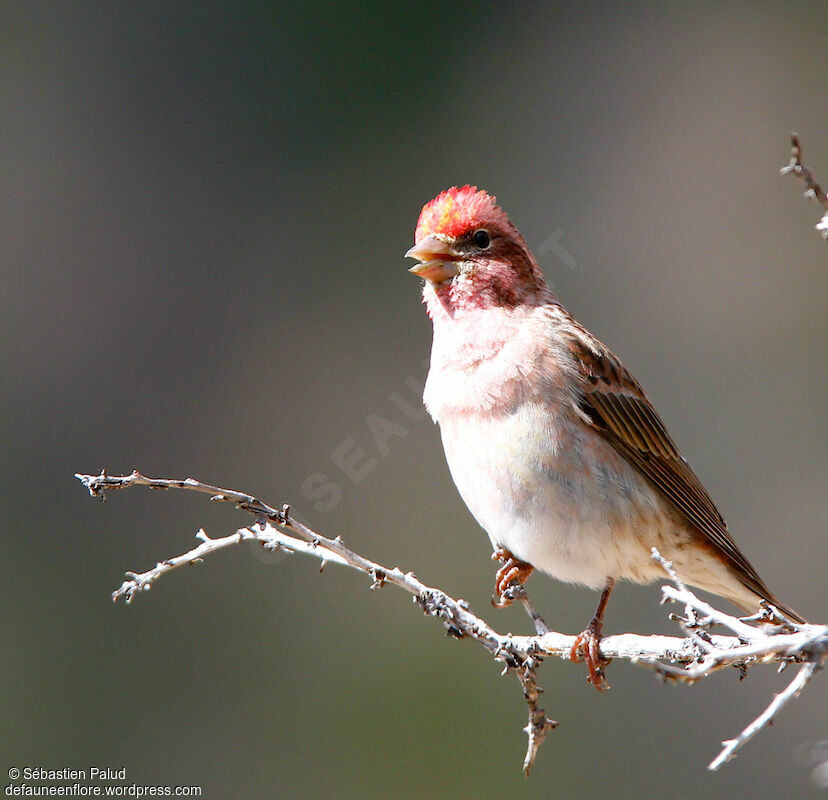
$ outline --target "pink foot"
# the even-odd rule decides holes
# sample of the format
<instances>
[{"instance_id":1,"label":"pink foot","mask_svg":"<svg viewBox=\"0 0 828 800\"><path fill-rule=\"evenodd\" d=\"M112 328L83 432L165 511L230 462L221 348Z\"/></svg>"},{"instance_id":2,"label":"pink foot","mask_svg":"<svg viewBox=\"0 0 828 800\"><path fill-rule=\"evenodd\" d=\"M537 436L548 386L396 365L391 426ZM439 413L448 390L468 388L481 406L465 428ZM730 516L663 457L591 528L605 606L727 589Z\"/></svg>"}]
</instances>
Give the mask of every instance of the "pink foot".
<instances>
[{"instance_id":1,"label":"pink foot","mask_svg":"<svg viewBox=\"0 0 828 800\"><path fill-rule=\"evenodd\" d=\"M492 598L492 605L497 608L503 608L512 604L513 599L506 594L508 587L513 583L524 584L534 570L533 566L527 562L518 560L507 549L499 548L492 554L492 559L501 561L501 567L497 570L495 578L495 592Z\"/></svg>"},{"instance_id":2,"label":"pink foot","mask_svg":"<svg viewBox=\"0 0 828 800\"><path fill-rule=\"evenodd\" d=\"M605 691L610 688L604 676L603 667L611 662L600 655L600 643L602 636L602 623L593 619L589 626L577 636L570 652L570 660L574 662L585 661L588 669L588 682L600 691Z\"/></svg>"}]
</instances>

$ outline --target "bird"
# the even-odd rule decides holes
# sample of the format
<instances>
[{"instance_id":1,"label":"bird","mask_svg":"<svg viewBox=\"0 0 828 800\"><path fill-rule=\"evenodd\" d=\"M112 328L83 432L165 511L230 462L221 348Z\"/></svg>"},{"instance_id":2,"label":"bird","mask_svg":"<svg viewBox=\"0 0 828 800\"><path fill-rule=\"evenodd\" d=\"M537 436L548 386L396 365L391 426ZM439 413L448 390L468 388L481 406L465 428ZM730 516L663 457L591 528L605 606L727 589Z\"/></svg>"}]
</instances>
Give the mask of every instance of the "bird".
<instances>
[{"instance_id":1,"label":"bird","mask_svg":"<svg viewBox=\"0 0 828 800\"><path fill-rule=\"evenodd\" d=\"M492 195L472 185L447 188L422 208L415 230L415 244L404 255L418 261L409 271L423 280L423 300L434 331L423 401L440 432L451 477L468 509L488 535L500 566L496 573L493 604L503 607L512 601L511 585L524 583L535 568L559 580L602 590L596 613L572 646L571 660L587 662L589 684L606 690L600 647L604 615L611 592L619 579L648 584L664 574L652 557L652 547L670 561L683 582L723 597L745 611L756 611L764 600L797 624L804 619L774 596L733 540L716 505L684 457L638 381L615 354L566 310L552 291L525 240Z\"/></svg>"}]
</instances>

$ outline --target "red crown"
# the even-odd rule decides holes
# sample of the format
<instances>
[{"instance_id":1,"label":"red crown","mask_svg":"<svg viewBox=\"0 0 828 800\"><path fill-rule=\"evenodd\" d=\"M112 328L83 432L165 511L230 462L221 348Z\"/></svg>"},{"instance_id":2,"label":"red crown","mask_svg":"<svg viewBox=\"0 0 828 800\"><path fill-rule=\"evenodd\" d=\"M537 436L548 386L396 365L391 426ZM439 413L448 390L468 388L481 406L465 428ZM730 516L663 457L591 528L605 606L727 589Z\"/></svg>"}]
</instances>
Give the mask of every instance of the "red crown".
<instances>
[{"instance_id":1,"label":"red crown","mask_svg":"<svg viewBox=\"0 0 828 800\"><path fill-rule=\"evenodd\" d=\"M497 208L495 198L474 186L466 185L462 187L452 187L444 191L424 206L419 218L415 234L415 241L419 241L430 234L439 233L455 238L469 232L479 224L481 220L491 215L492 211Z\"/></svg>"}]
</instances>

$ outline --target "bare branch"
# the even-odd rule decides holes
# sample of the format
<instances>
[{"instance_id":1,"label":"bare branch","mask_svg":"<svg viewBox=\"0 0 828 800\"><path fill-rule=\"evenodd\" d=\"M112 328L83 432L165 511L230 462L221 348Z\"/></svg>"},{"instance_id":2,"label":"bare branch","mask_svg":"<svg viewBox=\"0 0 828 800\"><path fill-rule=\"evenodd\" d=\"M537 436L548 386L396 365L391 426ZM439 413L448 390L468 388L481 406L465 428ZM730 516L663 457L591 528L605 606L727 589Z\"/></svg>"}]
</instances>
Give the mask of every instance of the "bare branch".
<instances>
[{"instance_id":1,"label":"bare branch","mask_svg":"<svg viewBox=\"0 0 828 800\"><path fill-rule=\"evenodd\" d=\"M327 539L294 518L286 504L279 510L248 494L206 484L191 478L185 480L148 478L136 471L126 476L76 475L93 496L105 500L104 492L139 485L161 490L182 489L208 494L215 502L230 502L256 517L256 523L224 537L211 539L202 529L196 535L201 543L184 554L159 562L145 573L126 572L126 579L111 597L129 602L140 592L147 590L163 575L179 567L197 563L215 551L246 541L257 541L267 549L303 553L321 561L346 566L370 576L372 590L390 583L408 592L426 614L440 618L451 636L477 641L520 680L529 716L525 730L528 740L523 770L528 774L545 737L558 723L548 718L538 703L541 690L537 683L537 670L545 657L568 659L576 637L548 630L520 584L508 590L523 603L538 632L533 636L502 635L470 611L469 604L421 582L413 573L381 565L350 550L339 536ZM665 600L683 604L685 616L673 615L687 636L645 636L629 633L604 637L599 644L602 659L623 659L650 667L663 678L691 684L725 667L735 667L744 673L750 665L762 662L805 662L795 679L739 736L724 743L725 749L709 767L716 770L770 721L787 702L796 696L820 667L828 650L828 626L794 624L770 606L751 618L738 619L716 609L693 594L680 579L672 565L654 550L652 555L675 585L662 587ZM711 634L708 629L716 623L734 635Z\"/></svg>"},{"instance_id":2,"label":"bare branch","mask_svg":"<svg viewBox=\"0 0 828 800\"><path fill-rule=\"evenodd\" d=\"M802 163L802 150L798 134L791 133L791 158L789 164L780 170L780 174L794 174L802 180L806 188L804 195L808 198L813 199L822 205L826 212L815 227L827 241L828 239L828 197L825 192L815 180L810 170Z\"/></svg>"},{"instance_id":3,"label":"bare branch","mask_svg":"<svg viewBox=\"0 0 828 800\"><path fill-rule=\"evenodd\" d=\"M751 662L782 660L780 671L791 661L806 661L785 690L776 695L768 707L735 738L723 742L723 750L708 766L712 772L734 757L734 753L771 722L784 705L797 696L821 666L828 648L828 629L822 626L800 625L789 620L771 605L765 604L763 611L751 618L754 623L763 623L780 616L789 632L769 635L767 631L722 613L698 598L684 586L672 565L653 549L653 557L665 569L677 587L661 587L665 598L684 604L686 617L680 621L689 635L715 622L729 628L738 635L741 644L731 646L708 636L702 647L706 655L697 663L681 668L663 664L654 665L658 672L666 677L692 683L725 666L736 666L746 669Z\"/></svg>"},{"instance_id":4,"label":"bare branch","mask_svg":"<svg viewBox=\"0 0 828 800\"><path fill-rule=\"evenodd\" d=\"M715 771L725 763L734 757L735 751L756 735L762 728L771 723L774 717L783 706L798 695L820 667L814 660L804 663L795 677L784 691L774 696L773 700L766 709L735 738L722 742L723 750L708 766L708 770Z\"/></svg>"}]
</instances>

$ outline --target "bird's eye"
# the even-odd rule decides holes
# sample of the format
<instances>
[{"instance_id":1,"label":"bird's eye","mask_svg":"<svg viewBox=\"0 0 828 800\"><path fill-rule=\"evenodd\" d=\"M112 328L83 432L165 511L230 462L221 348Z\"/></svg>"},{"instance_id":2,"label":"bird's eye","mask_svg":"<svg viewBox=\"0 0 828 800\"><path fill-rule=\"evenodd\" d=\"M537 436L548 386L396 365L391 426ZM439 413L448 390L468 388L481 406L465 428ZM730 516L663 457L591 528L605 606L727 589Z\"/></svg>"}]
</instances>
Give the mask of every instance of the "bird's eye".
<instances>
[{"instance_id":1,"label":"bird's eye","mask_svg":"<svg viewBox=\"0 0 828 800\"><path fill-rule=\"evenodd\" d=\"M473 233L472 239L475 245L480 249L487 249L491 243L491 238L488 232L484 229L480 229Z\"/></svg>"}]
</instances>

